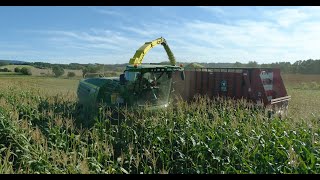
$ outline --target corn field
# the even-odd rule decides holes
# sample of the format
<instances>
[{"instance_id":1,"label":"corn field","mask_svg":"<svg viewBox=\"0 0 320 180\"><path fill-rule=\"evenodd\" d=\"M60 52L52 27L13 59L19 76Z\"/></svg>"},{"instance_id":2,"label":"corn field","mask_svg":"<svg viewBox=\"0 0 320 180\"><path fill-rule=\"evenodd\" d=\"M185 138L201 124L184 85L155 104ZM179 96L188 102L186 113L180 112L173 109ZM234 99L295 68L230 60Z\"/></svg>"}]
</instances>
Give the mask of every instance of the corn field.
<instances>
[{"instance_id":1,"label":"corn field","mask_svg":"<svg viewBox=\"0 0 320 180\"><path fill-rule=\"evenodd\" d=\"M81 173L108 174L211 174L250 173L258 174L281 173L320 173L320 145L319 140L320 128L320 118L315 116L302 120L291 117L285 119L273 118L268 118L262 110L255 108L244 100L219 99L212 101L205 97L197 97L194 102L190 103L179 100L177 104L166 109L154 111L142 109L134 110L123 108L112 110L102 106L89 113L79 111L74 91L64 91L51 93L46 89L34 87L26 80L0 81L0 173L27 173L36 174L40 173L57 174Z\"/></svg>"}]
</instances>

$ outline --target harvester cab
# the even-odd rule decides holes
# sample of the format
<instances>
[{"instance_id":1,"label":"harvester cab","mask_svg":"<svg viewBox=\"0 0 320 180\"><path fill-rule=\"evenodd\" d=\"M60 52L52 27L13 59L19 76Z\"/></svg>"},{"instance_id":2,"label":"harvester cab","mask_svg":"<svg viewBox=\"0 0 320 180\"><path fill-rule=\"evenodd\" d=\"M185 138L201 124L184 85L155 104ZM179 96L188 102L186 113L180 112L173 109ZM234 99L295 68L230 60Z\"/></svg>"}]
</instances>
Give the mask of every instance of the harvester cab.
<instances>
[{"instance_id":1,"label":"harvester cab","mask_svg":"<svg viewBox=\"0 0 320 180\"><path fill-rule=\"evenodd\" d=\"M176 61L172 53L164 38L159 38L151 42L147 42L137 50L134 56L130 60L123 74L118 77L101 77L87 78L80 80L77 93L80 104L86 106L96 105L100 103L103 103L111 107L122 105L137 107L142 106L148 106L148 108L159 108L168 106L170 95L172 91L172 78L174 73L180 71L182 81L184 78L184 71L183 67L175 65ZM142 61L146 53L152 48L159 44L163 45L170 61L169 65L161 64L142 64Z\"/></svg>"},{"instance_id":2,"label":"harvester cab","mask_svg":"<svg viewBox=\"0 0 320 180\"><path fill-rule=\"evenodd\" d=\"M139 65L128 65L120 81L120 84L123 84L126 89L124 90L122 95L127 98L127 104L132 105L142 106L149 105L157 107L165 107L169 104L169 99L172 89L172 78L173 74L177 71L181 71L183 77L184 72L182 68L178 66L166 65L158 65L143 64Z\"/></svg>"}]
</instances>

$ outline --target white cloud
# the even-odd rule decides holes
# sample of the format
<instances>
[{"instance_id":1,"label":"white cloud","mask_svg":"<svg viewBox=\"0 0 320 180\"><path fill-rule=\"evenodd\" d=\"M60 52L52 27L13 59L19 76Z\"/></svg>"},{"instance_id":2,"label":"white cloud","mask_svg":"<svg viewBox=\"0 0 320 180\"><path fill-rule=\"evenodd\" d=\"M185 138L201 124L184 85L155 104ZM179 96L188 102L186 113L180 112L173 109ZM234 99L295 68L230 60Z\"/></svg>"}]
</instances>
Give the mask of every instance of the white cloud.
<instances>
[{"instance_id":1,"label":"white cloud","mask_svg":"<svg viewBox=\"0 0 320 180\"><path fill-rule=\"evenodd\" d=\"M112 10L105 8L102 9L102 8L91 7L91 9L95 12L102 14L114 16L124 17L123 13L121 13L118 11Z\"/></svg>"},{"instance_id":2,"label":"white cloud","mask_svg":"<svg viewBox=\"0 0 320 180\"><path fill-rule=\"evenodd\" d=\"M225 15L226 13L220 5L220 7L216 6L197 6L200 8L209 12L211 12L215 14Z\"/></svg>"},{"instance_id":3,"label":"white cloud","mask_svg":"<svg viewBox=\"0 0 320 180\"><path fill-rule=\"evenodd\" d=\"M284 8L286 9L266 11L266 14L270 19L276 21L279 25L284 27L288 27L297 23L305 20L310 17L310 14L302 9L298 8Z\"/></svg>"},{"instance_id":4,"label":"white cloud","mask_svg":"<svg viewBox=\"0 0 320 180\"><path fill-rule=\"evenodd\" d=\"M143 27L138 28L125 26L119 27L125 31L134 32L132 33L138 34L144 36L152 36L158 34L158 31L156 30L149 30L147 31L145 30L146 26L145 28L142 24L141 26Z\"/></svg>"},{"instance_id":5,"label":"white cloud","mask_svg":"<svg viewBox=\"0 0 320 180\"><path fill-rule=\"evenodd\" d=\"M138 48L146 42L162 36L167 40L175 56L178 61L218 62L246 62L255 60L260 63L269 63L279 61L288 61L293 62L300 59L306 59L311 58L316 59L320 59L320 52L318 49L318 44L320 40L320 12L318 7L302 7L270 9L267 7L255 15L260 18L251 17L238 18L223 24L223 21L203 20L190 19L189 21L169 22L165 19L161 21L139 22L132 23L132 26L117 26L121 31L111 29L93 28L87 31L65 31L63 30L37 31L37 33L45 34L49 44L53 47L59 47L65 49L65 57L69 49L76 51L80 51L78 55L69 56L72 60L94 61L100 63L124 63L128 62ZM147 54L144 62L158 62L168 59L162 47L156 47ZM202 7L198 8L224 16L234 12L225 11L222 7ZM106 10L105 14L112 14L113 11ZM116 13L112 15L120 15Z\"/></svg>"}]
</instances>

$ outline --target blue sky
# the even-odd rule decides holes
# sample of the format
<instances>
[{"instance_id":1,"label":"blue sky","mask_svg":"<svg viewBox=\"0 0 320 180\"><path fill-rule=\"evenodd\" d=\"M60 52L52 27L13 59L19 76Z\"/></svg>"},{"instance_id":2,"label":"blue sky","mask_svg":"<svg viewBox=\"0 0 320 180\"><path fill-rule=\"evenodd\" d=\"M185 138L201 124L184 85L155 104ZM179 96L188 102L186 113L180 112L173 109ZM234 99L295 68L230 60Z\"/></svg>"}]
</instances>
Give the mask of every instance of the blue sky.
<instances>
[{"instance_id":1,"label":"blue sky","mask_svg":"<svg viewBox=\"0 0 320 180\"><path fill-rule=\"evenodd\" d=\"M284 61L293 63L297 60L311 59L320 59L319 43L320 39L320 7L304 6L291 7L249 6L234 7L214 6L203 7L175 6L144 6L140 7L122 6L73 6L59 6L53 7L39 6L19 7L1 6L0 11L0 59L35 61L41 61L53 63L101 63L106 64L127 63L138 48L146 42L164 36L178 61L189 62L241 62L256 61L260 63L280 62ZM168 59L161 45L151 50L146 56L144 62L160 62Z\"/></svg>"}]
</instances>

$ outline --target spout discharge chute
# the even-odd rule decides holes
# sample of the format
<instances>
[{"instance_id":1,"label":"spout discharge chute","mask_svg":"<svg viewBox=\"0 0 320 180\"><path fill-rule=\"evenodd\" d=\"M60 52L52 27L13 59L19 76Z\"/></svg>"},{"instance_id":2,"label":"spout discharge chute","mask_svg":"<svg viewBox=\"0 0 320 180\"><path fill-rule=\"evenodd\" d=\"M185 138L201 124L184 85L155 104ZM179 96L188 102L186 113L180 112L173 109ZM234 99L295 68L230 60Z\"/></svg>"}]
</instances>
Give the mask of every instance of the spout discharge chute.
<instances>
[{"instance_id":1,"label":"spout discharge chute","mask_svg":"<svg viewBox=\"0 0 320 180\"><path fill-rule=\"evenodd\" d=\"M141 64L143 60L144 57L149 50L154 47L160 44L163 45L164 48L167 54L171 65L176 65L176 61L174 56L165 39L162 37L150 42L147 42L137 50L133 57L130 59L129 64Z\"/></svg>"}]
</instances>

